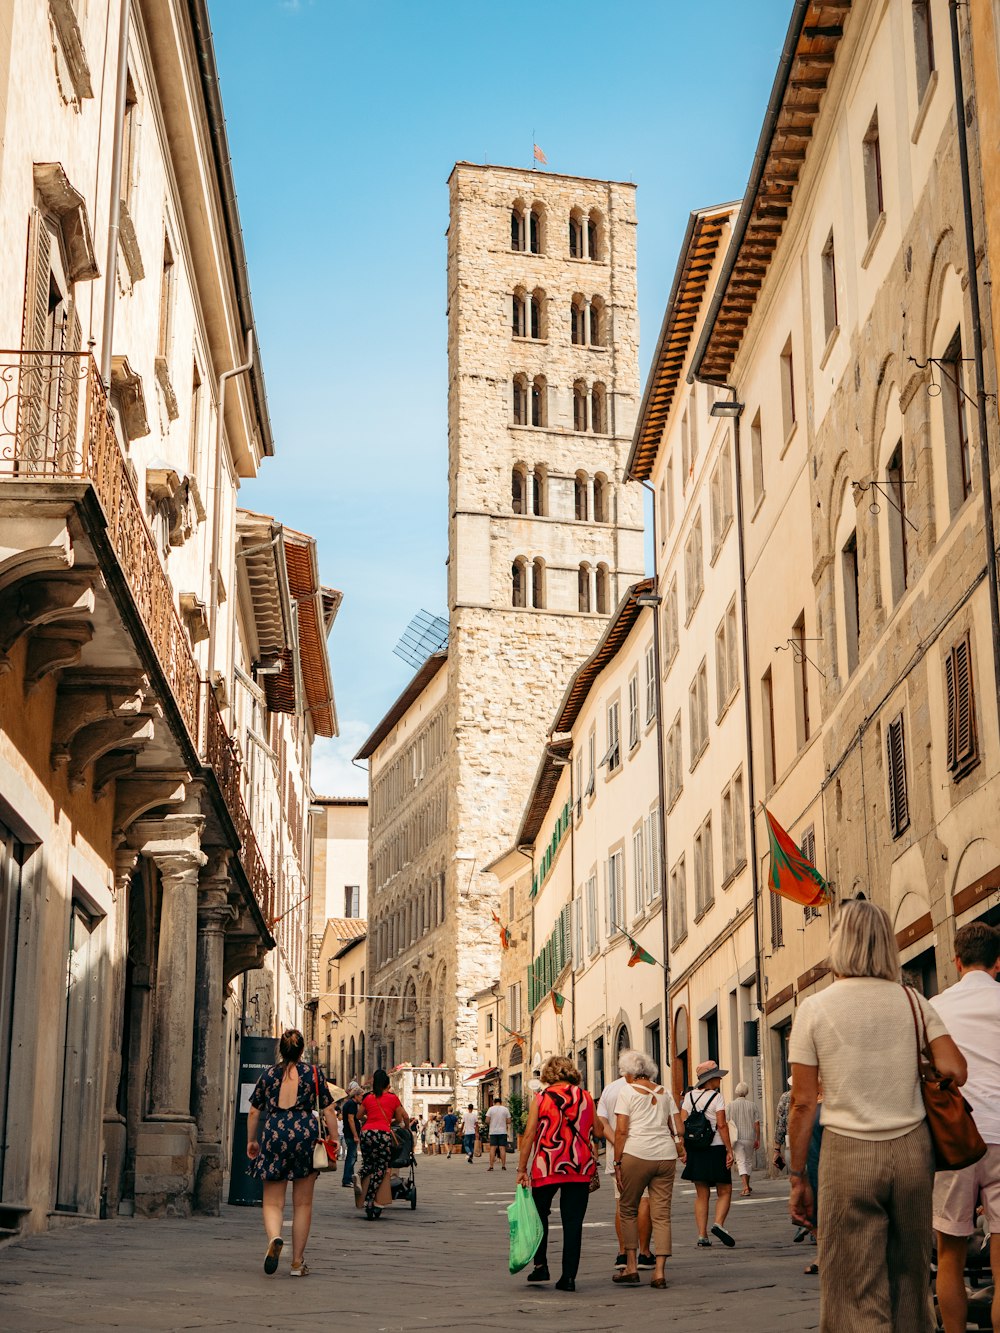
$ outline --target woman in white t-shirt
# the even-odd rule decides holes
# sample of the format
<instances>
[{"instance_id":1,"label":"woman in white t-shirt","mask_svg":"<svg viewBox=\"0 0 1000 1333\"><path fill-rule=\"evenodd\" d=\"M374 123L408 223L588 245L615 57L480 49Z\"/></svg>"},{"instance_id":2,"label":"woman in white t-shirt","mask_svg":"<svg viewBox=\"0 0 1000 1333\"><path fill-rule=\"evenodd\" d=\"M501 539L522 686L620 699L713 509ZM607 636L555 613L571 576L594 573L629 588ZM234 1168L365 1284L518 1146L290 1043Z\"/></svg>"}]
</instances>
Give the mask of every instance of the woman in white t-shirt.
<instances>
[{"instance_id":1,"label":"woman in white t-shirt","mask_svg":"<svg viewBox=\"0 0 1000 1333\"><path fill-rule=\"evenodd\" d=\"M655 1082L658 1070L654 1062L642 1052L624 1052L619 1060L619 1074L627 1079L627 1087L620 1092L615 1107L616 1116L614 1154L616 1181L620 1194L620 1215L626 1262L625 1270L614 1275L612 1280L623 1285L641 1285L637 1262L639 1201L647 1190L649 1194L655 1267L650 1286L665 1289L665 1263L671 1252L671 1201L677 1157L685 1154L680 1134L679 1111L670 1092Z\"/></svg>"},{"instance_id":2,"label":"woman in white t-shirt","mask_svg":"<svg viewBox=\"0 0 1000 1333\"><path fill-rule=\"evenodd\" d=\"M791 1034L789 1052L793 1077L789 1126L791 1194L790 1209L794 1221L809 1226L816 1207L806 1168L820 1079L823 1085L822 1136L818 1178L821 1223L818 1236L821 1286L820 1333L885 1333L932 1333L928 1282L931 1258L931 1203L934 1163L918 1077L918 1044L926 1035L933 1064L959 1086L966 1081L966 1062L937 1014L920 995L900 985L900 960L889 915L875 904L861 898L840 905L828 955L835 983L800 1003Z\"/></svg>"}]
</instances>

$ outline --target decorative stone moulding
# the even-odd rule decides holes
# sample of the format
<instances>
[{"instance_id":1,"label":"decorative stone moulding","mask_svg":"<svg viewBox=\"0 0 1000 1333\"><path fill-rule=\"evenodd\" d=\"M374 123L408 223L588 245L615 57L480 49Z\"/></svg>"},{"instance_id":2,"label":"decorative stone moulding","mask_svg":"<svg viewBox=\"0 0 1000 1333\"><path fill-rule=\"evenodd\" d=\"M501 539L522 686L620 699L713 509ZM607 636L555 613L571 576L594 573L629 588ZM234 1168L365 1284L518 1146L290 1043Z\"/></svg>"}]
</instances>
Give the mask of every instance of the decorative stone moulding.
<instances>
[{"instance_id":1,"label":"decorative stone moulding","mask_svg":"<svg viewBox=\"0 0 1000 1333\"><path fill-rule=\"evenodd\" d=\"M133 370L126 355L114 355L112 359L111 382L119 403L125 433L130 441L144 437L150 433L150 428L143 390L141 376Z\"/></svg>"},{"instance_id":2,"label":"decorative stone moulding","mask_svg":"<svg viewBox=\"0 0 1000 1333\"><path fill-rule=\"evenodd\" d=\"M119 244L133 286L145 276L135 227L125 200L121 200L119 211Z\"/></svg>"},{"instance_id":3,"label":"decorative stone moulding","mask_svg":"<svg viewBox=\"0 0 1000 1333\"><path fill-rule=\"evenodd\" d=\"M73 281L93 280L100 275L84 196L72 186L62 165L56 162L34 163L33 172L35 190L43 207L59 220L66 251L68 276Z\"/></svg>"},{"instance_id":4,"label":"decorative stone moulding","mask_svg":"<svg viewBox=\"0 0 1000 1333\"><path fill-rule=\"evenodd\" d=\"M163 460L155 459L146 470L146 488L147 498L155 504L172 501L180 483L179 473Z\"/></svg>"},{"instance_id":5,"label":"decorative stone moulding","mask_svg":"<svg viewBox=\"0 0 1000 1333\"><path fill-rule=\"evenodd\" d=\"M75 0L49 0L49 14L77 100L94 97L91 75L77 18Z\"/></svg>"},{"instance_id":6,"label":"decorative stone moulding","mask_svg":"<svg viewBox=\"0 0 1000 1333\"><path fill-rule=\"evenodd\" d=\"M179 599L181 615L188 632L192 645L209 638L209 627L206 603L193 592L182 592Z\"/></svg>"},{"instance_id":7,"label":"decorative stone moulding","mask_svg":"<svg viewBox=\"0 0 1000 1333\"><path fill-rule=\"evenodd\" d=\"M176 395L170 379L167 358L158 355L154 362L155 373L162 392L167 413L170 420L176 420L179 415L179 407Z\"/></svg>"}]
</instances>

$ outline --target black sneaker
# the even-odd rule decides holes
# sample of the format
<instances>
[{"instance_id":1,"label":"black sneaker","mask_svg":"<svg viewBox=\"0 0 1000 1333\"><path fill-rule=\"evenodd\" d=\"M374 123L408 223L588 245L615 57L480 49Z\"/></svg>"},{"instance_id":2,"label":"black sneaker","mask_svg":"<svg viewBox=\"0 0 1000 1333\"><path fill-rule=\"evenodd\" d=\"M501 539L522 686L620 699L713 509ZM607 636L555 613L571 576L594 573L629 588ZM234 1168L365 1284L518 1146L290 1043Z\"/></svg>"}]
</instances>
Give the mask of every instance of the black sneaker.
<instances>
[{"instance_id":1,"label":"black sneaker","mask_svg":"<svg viewBox=\"0 0 1000 1333\"><path fill-rule=\"evenodd\" d=\"M619 1253L616 1258L614 1267L623 1268L627 1266L627 1256L623 1253Z\"/></svg>"},{"instance_id":2,"label":"black sneaker","mask_svg":"<svg viewBox=\"0 0 1000 1333\"><path fill-rule=\"evenodd\" d=\"M530 1283L548 1282L551 1278L547 1266L537 1266L528 1274L527 1281Z\"/></svg>"},{"instance_id":3,"label":"black sneaker","mask_svg":"<svg viewBox=\"0 0 1000 1333\"><path fill-rule=\"evenodd\" d=\"M717 1224L712 1226L711 1231L725 1246L731 1248L736 1246L736 1240L725 1228Z\"/></svg>"},{"instance_id":4,"label":"black sneaker","mask_svg":"<svg viewBox=\"0 0 1000 1333\"><path fill-rule=\"evenodd\" d=\"M708 1248L712 1247L712 1241L706 1236L699 1236L697 1240L697 1247L702 1248Z\"/></svg>"},{"instance_id":5,"label":"black sneaker","mask_svg":"<svg viewBox=\"0 0 1000 1333\"><path fill-rule=\"evenodd\" d=\"M637 1260L638 1267L643 1268L651 1268L655 1267L655 1257L651 1254L645 1254L639 1253Z\"/></svg>"},{"instance_id":6,"label":"black sneaker","mask_svg":"<svg viewBox=\"0 0 1000 1333\"><path fill-rule=\"evenodd\" d=\"M557 1290L569 1292L575 1292L575 1279L562 1277L554 1284Z\"/></svg>"}]
</instances>

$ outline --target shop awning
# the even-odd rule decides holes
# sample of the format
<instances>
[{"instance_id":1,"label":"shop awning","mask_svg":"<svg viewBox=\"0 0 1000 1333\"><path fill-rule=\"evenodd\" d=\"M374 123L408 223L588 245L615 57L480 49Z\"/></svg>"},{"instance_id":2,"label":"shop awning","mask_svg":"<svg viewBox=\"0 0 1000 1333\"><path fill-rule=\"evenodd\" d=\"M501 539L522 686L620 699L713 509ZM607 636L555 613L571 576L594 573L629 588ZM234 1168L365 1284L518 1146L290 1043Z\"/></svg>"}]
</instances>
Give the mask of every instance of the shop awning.
<instances>
[{"instance_id":1,"label":"shop awning","mask_svg":"<svg viewBox=\"0 0 1000 1333\"><path fill-rule=\"evenodd\" d=\"M496 1066L491 1066L478 1071L471 1075L463 1081L463 1086L470 1087L481 1083L496 1075L500 1074L501 1070Z\"/></svg>"}]
</instances>

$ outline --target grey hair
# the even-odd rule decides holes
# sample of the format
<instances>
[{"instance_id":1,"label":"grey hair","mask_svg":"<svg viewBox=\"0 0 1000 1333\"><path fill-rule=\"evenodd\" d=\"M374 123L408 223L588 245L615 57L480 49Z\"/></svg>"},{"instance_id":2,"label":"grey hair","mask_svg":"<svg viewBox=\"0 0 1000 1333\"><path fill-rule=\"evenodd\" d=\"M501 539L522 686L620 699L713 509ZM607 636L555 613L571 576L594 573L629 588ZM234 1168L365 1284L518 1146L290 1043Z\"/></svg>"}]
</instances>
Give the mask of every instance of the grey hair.
<instances>
[{"instance_id":1,"label":"grey hair","mask_svg":"<svg viewBox=\"0 0 1000 1333\"><path fill-rule=\"evenodd\" d=\"M633 1079L642 1077L657 1078L657 1066L651 1058L643 1052L635 1050L625 1050L618 1057L618 1072L620 1076L633 1078Z\"/></svg>"},{"instance_id":2,"label":"grey hair","mask_svg":"<svg viewBox=\"0 0 1000 1333\"><path fill-rule=\"evenodd\" d=\"M865 899L853 899L841 904L831 936L829 962L836 977L869 977L898 982L900 978L900 960L897 944L889 917L881 907Z\"/></svg>"},{"instance_id":3,"label":"grey hair","mask_svg":"<svg viewBox=\"0 0 1000 1333\"><path fill-rule=\"evenodd\" d=\"M739 1082L734 1089L734 1095L737 1097L746 1097L749 1093L749 1085L745 1082Z\"/></svg>"}]
</instances>

